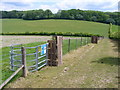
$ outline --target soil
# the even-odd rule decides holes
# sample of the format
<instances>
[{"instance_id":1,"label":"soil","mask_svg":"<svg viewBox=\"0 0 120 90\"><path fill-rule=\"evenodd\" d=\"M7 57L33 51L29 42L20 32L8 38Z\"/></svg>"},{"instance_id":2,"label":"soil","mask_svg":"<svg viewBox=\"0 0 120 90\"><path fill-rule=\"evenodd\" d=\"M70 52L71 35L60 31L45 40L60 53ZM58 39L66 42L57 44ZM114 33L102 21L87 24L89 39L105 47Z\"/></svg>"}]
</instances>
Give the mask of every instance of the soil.
<instances>
[{"instance_id":1,"label":"soil","mask_svg":"<svg viewBox=\"0 0 120 90\"><path fill-rule=\"evenodd\" d=\"M1 41L0 39L1 43L0 41L0 49L2 47L6 47L11 45L14 44L23 44L35 42L47 41L47 40L51 39L51 36L0 36Z\"/></svg>"}]
</instances>

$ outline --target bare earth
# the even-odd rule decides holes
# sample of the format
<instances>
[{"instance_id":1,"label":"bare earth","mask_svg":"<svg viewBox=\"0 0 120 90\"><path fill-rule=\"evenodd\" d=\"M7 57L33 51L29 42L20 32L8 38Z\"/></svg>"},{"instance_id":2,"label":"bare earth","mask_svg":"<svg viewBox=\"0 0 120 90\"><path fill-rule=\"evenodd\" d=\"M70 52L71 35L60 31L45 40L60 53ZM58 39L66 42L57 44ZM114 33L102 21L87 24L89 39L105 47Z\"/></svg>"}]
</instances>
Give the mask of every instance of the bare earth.
<instances>
[{"instance_id":1,"label":"bare earth","mask_svg":"<svg viewBox=\"0 0 120 90\"><path fill-rule=\"evenodd\" d=\"M51 39L51 36L0 36L0 48L3 47L9 46L13 44L23 44L35 42L47 41L47 40Z\"/></svg>"}]
</instances>

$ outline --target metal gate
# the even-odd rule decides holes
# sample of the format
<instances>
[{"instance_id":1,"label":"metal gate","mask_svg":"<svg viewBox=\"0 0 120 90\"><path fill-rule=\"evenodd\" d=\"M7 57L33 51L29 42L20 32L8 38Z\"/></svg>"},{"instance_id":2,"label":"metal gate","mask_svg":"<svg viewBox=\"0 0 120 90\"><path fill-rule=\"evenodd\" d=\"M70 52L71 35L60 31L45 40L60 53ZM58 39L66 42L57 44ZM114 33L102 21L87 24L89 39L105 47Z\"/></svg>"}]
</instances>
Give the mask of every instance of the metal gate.
<instances>
[{"instance_id":1,"label":"metal gate","mask_svg":"<svg viewBox=\"0 0 120 90\"><path fill-rule=\"evenodd\" d=\"M15 45L11 45L10 48L11 49L10 52L10 67L11 65L10 69L13 71L17 70L22 64L22 55L21 50L22 44L13 44Z\"/></svg>"},{"instance_id":2,"label":"metal gate","mask_svg":"<svg viewBox=\"0 0 120 90\"><path fill-rule=\"evenodd\" d=\"M33 47L24 47L25 49L25 53L26 53L25 55L28 72L29 71L31 72L36 71L41 68L45 66L46 65L47 65L48 56L47 58L48 54L47 56L48 52L48 43L42 45L40 45ZM10 60L11 70L14 71L22 65L22 45L20 46L12 45L11 47L10 56Z\"/></svg>"}]
</instances>

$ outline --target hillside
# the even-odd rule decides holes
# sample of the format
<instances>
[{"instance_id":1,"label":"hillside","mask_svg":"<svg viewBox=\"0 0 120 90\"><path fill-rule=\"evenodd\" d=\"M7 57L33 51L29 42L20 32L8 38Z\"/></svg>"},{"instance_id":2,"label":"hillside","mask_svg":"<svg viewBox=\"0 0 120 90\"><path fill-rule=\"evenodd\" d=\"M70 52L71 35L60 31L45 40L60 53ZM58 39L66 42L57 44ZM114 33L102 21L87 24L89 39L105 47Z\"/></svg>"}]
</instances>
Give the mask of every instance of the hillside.
<instances>
[{"instance_id":1,"label":"hillside","mask_svg":"<svg viewBox=\"0 0 120 90\"><path fill-rule=\"evenodd\" d=\"M87 33L98 34L106 36L109 34L107 34L108 32L108 24L99 23L86 21L74 20L60 20L56 19L42 20L32 20L30 21L18 19L3 19L2 22L2 32L42 32L40 31L47 32L82 32Z\"/></svg>"}]
</instances>

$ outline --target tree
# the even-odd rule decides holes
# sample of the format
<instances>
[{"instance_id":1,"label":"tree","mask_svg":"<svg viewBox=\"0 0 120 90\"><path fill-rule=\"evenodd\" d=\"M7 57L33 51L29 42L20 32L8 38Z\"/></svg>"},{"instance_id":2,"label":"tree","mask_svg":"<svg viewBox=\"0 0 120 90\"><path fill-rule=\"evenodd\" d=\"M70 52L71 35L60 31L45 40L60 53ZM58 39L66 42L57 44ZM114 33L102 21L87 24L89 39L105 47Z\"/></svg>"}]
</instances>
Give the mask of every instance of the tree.
<instances>
[{"instance_id":1,"label":"tree","mask_svg":"<svg viewBox=\"0 0 120 90\"><path fill-rule=\"evenodd\" d=\"M24 13L22 17L24 20L34 20L35 19L35 15L32 11L28 11Z\"/></svg>"},{"instance_id":2,"label":"tree","mask_svg":"<svg viewBox=\"0 0 120 90\"><path fill-rule=\"evenodd\" d=\"M111 24L109 23L115 24L115 20L111 18L108 18L106 21L107 24Z\"/></svg>"},{"instance_id":3,"label":"tree","mask_svg":"<svg viewBox=\"0 0 120 90\"><path fill-rule=\"evenodd\" d=\"M19 11L13 10L11 12L10 10L7 14L9 18L17 18L17 12Z\"/></svg>"},{"instance_id":4,"label":"tree","mask_svg":"<svg viewBox=\"0 0 120 90\"><path fill-rule=\"evenodd\" d=\"M52 14L51 10L47 9L47 11L46 9L44 13L45 17L46 18L52 18L53 12Z\"/></svg>"},{"instance_id":5,"label":"tree","mask_svg":"<svg viewBox=\"0 0 120 90\"><path fill-rule=\"evenodd\" d=\"M67 11L65 10L61 10L60 17L62 19L69 19L69 15Z\"/></svg>"},{"instance_id":6,"label":"tree","mask_svg":"<svg viewBox=\"0 0 120 90\"><path fill-rule=\"evenodd\" d=\"M1 11L1 17L4 18L8 18L8 12L6 11Z\"/></svg>"},{"instance_id":7,"label":"tree","mask_svg":"<svg viewBox=\"0 0 120 90\"><path fill-rule=\"evenodd\" d=\"M96 22L94 21L98 21L97 20L96 16L92 16L90 19L90 20Z\"/></svg>"},{"instance_id":8,"label":"tree","mask_svg":"<svg viewBox=\"0 0 120 90\"><path fill-rule=\"evenodd\" d=\"M75 19L74 15L69 15L69 18L74 20Z\"/></svg>"},{"instance_id":9,"label":"tree","mask_svg":"<svg viewBox=\"0 0 120 90\"><path fill-rule=\"evenodd\" d=\"M103 12L99 11L85 10L85 11L77 9L65 10L60 10L55 14L52 13L51 10L48 9L44 11L45 10L40 9L39 10L35 10L19 11L14 10L10 11L1 11L1 18L16 18L28 20L33 20L48 19L52 19L50 18L57 19L55 18L60 19L65 19L80 20L93 21L98 22L105 23L109 24L110 23L118 25L120 25L120 12Z\"/></svg>"},{"instance_id":10,"label":"tree","mask_svg":"<svg viewBox=\"0 0 120 90\"><path fill-rule=\"evenodd\" d=\"M83 16L81 14L77 14L76 17L77 20L83 20Z\"/></svg>"}]
</instances>

